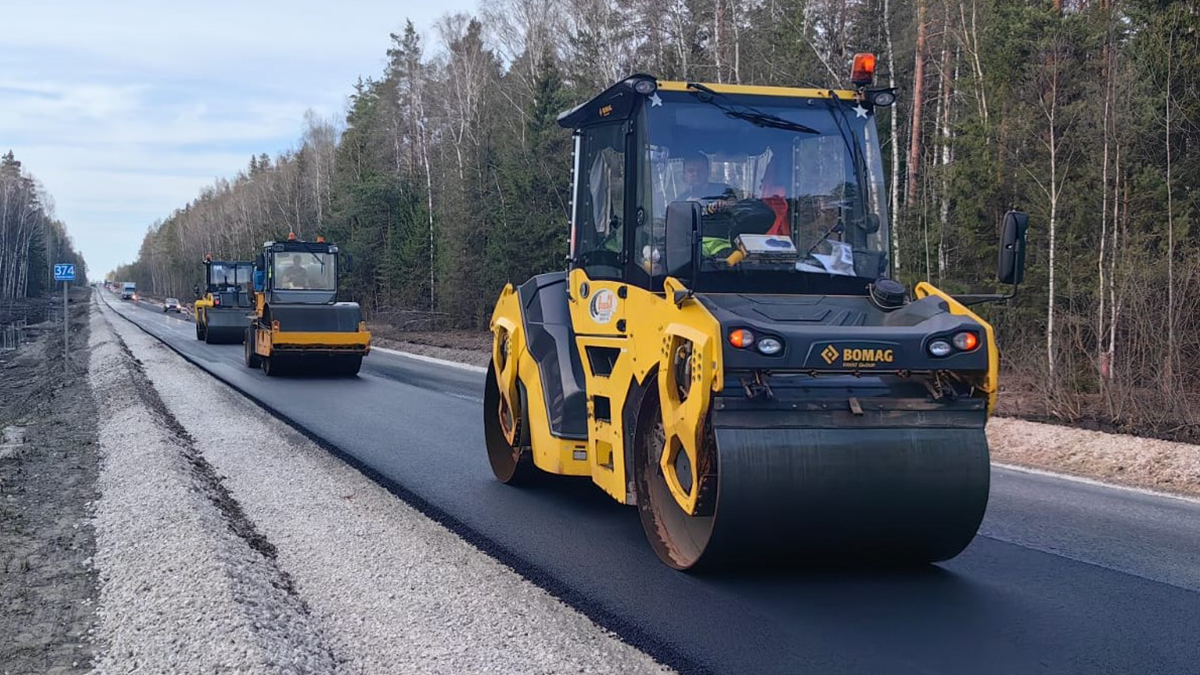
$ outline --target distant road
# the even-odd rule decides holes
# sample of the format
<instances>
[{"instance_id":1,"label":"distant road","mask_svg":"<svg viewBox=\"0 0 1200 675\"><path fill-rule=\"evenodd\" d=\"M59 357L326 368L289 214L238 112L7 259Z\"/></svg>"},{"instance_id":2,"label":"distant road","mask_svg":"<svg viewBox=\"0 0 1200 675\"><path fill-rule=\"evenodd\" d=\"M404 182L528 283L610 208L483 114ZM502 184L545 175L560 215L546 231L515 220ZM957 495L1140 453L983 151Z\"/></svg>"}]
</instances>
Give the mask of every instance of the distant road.
<instances>
[{"instance_id":1,"label":"distant road","mask_svg":"<svg viewBox=\"0 0 1200 675\"><path fill-rule=\"evenodd\" d=\"M535 488L513 489L492 479L482 439L482 373L377 351L366 357L360 376L352 379L270 378L244 366L241 345L208 345L195 340L193 323L158 306L135 306L102 290L100 295L114 310L215 375L331 446L396 492L653 656L683 671L734 673L1199 673L1200 664L1200 503L995 468L989 509L980 535L962 555L947 563L909 571L771 571L718 576L693 576L672 571L660 564L645 541L635 509L617 504L585 480L557 479Z\"/></svg>"}]
</instances>

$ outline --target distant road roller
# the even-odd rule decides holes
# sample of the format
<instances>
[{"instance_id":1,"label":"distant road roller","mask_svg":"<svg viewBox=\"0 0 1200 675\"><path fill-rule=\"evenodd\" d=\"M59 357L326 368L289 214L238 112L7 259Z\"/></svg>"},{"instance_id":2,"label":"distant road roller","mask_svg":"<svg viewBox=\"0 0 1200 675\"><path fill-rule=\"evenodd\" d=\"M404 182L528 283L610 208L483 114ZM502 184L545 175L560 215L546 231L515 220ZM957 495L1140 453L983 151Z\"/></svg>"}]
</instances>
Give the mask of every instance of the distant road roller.
<instances>
[{"instance_id":1,"label":"distant road roller","mask_svg":"<svg viewBox=\"0 0 1200 675\"><path fill-rule=\"evenodd\" d=\"M249 320L249 316L253 309L252 262L215 261L207 254L203 262L205 269L205 285L203 294L196 288L197 299L194 305L196 338L207 343L241 343L244 339Z\"/></svg>"},{"instance_id":2,"label":"distant road roller","mask_svg":"<svg viewBox=\"0 0 1200 675\"><path fill-rule=\"evenodd\" d=\"M245 333L245 364L252 368L260 367L269 376L287 373L356 375L364 358L370 351L370 337L358 303L338 301L338 247L318 237L315 242L298 241L293 233L283 242L267 242L254 263L254 304L253 315Z\"/></svg>"},{"instance_id":3,"label":"distant road roller","mask_svg":"<svg viewBox=\"0 0 1200 675\"><path fill-rule=\"evenodd\" d=\"M788 565L837 560L874 564L907 564L952 559L972 540L984 514L989 495L989 455L984 428L998 393L998 355L993 329L967 306L1011 295L951 296L925 282L910 290L893 278L884 175L874 112L896 100L893 90L870 88L873 56L855 57L854 88L840 91L659 81L648 75L632 75L558 118L561 125L574 131L573 215L568 272L543 274L503 290L491 318L492 356L485 387L484 426L489 461L498 480L516 485L535 471L587 477L616 500L637 507L649 542L663 563L680 570L745 562ZM1026 215L1011 211L1003 218L999 281L1015 287L1023 275Z\"/></svg>"}]
</instances>

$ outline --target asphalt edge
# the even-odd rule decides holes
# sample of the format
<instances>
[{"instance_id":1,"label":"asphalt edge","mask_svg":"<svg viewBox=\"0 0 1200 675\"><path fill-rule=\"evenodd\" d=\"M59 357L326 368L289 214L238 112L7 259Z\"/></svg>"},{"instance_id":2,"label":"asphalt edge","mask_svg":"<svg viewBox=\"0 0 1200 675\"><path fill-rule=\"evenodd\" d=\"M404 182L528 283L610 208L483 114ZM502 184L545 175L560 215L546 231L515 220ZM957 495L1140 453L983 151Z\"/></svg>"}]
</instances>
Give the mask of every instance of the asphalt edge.
<instances>
[{"instance_id":1,"label":"asphalt edge","mask_svg":"<svg viewBox=\"0 0 1200 675\"><path fill-rule=\"evenodd\" d=\"M232 389L318 446L337 457L410 506L567 605L579 612L629 645L645 653L661 664L687 675L708 674L709 670L676 650L659 643L639 627L604 609L585 594L577 591L552 574L471 527L430 502L384 476L257 397L244 391L231 382L207 369L202 364L115 309L105 300L100 301L107 309L159 342L188 362ZM423 356L417 360L443 361ZM386 350L407 356L418 356L392 350Z\"/></svg>"},{"instance_id":2,"label":"asphalt edge","mask_svg":"<svg viewBox=\"0 0 1200 675\"><path fill-rule=\"evenodd\" d=\"M421 361L482 374L487 372L487 368L471 364L434 357L395 349L376 346L372 346L370 351L376 351Z\"/></svg>"},{"instance_id":3,"label":"asphalt edge","mask_svg":"<svg viewBox=\"0 0 1200 675\"><path fill-rule=\"evenodd\" d=\"M1096 487L1107 488L1152 497L1174 500L1200 506L1200 497L1151 489L1142 487L1120 484L1080 475L1057 472L1030 466L997 462L993 461L991 466L1006 470L1084 484Z\"/></svg>"}]
</instances>

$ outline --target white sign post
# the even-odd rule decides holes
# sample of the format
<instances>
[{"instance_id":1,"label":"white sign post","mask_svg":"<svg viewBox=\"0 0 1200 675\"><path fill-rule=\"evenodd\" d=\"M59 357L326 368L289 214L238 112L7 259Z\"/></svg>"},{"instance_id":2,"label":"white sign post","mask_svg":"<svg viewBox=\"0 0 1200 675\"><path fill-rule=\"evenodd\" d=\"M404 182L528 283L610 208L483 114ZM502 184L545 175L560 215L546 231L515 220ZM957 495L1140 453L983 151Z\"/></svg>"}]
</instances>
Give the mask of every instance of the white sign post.
<instances>
[{"instance_id":1,"label":"white sign post","mask_svg":"<svg viewBox=\"0 0 1200 675\"><path fill-rule=\"evenodd\" d=\"M60 263L54 265L54 273L55 281L63 281L63 305L64 311L63 315L64 335L64 355L65 359L64 368L69 368L70 361L69 348L69 322L68 299L68 290L69 282L75 279L75 264Z\"/></svg>"}]
</instances>

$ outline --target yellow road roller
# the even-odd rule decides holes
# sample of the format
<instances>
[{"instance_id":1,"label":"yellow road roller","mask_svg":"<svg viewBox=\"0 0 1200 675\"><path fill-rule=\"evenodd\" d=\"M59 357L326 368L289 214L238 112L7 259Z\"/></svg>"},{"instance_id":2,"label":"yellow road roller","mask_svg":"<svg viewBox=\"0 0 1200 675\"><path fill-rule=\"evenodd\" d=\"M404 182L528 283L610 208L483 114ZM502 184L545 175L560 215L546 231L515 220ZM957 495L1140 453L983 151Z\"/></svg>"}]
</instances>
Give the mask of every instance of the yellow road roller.
<instances>
[{"instance_id":1,"label":"yellow road roller","mask_svg":"<svg viewBox=\"0 0 1200 675\"><path fill-rule=\"evenodd\" d=\"M338 247L318 236L315 242L298 241L293 232L284 242L267 242L253 264L254 308L249 325L245 330L245 362L248 367L261 369L269 376L288 373L354 375L358 373L364 356L370 352L370 337L358 303L338 301Z\"/></svg>"},{"instance_id":2,"label":"yellow road roller","mask_svg":"<svg viewBox=\"0 0 1200 675\"><path fill-rule=\"evenodd\" d=\"M875 112L895 101L895 91L870 87L874 58L856 57L851 89L830 90L691 83L634 74L559 117L559 124L574 131L573 211L568 271L539 275L502 291L489 324L494 338L485 388L484 427L489 462L498 480L516 485L538 472L587 477L617 501L637 507L650 545L664 563L679 570L740 563L797 565L841 560L862 564L909 564L952 559L972 540L983 517L989 495L989 456L984 428L998 393L998 352L992 328L967 306L1012 295L951 296L924 282L910 290L893 278L885 184ZM1027 216L1013 210L1002 223L999 280L1015 289L1023 274Z\"/></svg>"},{"instance_id":3,"label":"yellow road roller","mask_svg":"<svg viewBox=\"0 0 1200 675\"><path fill-rule=\"evenodd\" d=\"M253 309L252 298L252 262L215 261L207 254L203 262L205 269L205 287L202 295L198 287L194 289L197 299L194 305L196 338L207 343L239 343L243 341L249 321L249 316Z\"/></svg>"}]
</instances>

